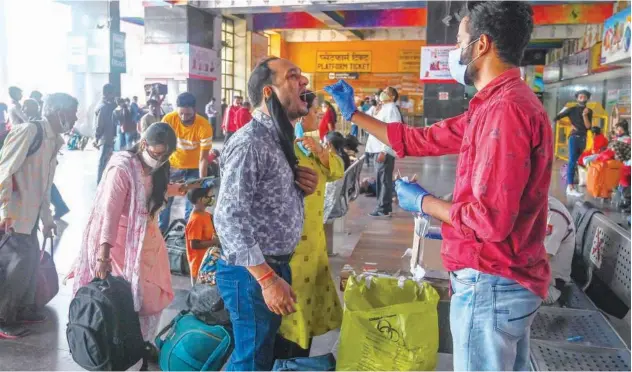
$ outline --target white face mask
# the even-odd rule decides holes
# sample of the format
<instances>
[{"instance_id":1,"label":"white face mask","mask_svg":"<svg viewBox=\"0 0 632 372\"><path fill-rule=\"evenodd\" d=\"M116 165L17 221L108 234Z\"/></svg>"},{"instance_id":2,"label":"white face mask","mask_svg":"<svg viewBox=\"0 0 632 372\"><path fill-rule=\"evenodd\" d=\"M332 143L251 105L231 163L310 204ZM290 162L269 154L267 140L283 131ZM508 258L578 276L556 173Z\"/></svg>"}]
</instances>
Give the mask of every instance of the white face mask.
<instances>
[{"instance_id":1,"label":"white face mask","mask_svg":"<svg viewBox=\"0 0 632 372\"><path fill-rule=\"evenodd\" d=\"M143 162L148 166L154 170L155 170L161 167L165 162L161 162L153 158L146 149L140 153Z\"/></svg>"},{"instance_id":2,"label":"white face mask","mask_svg":"<svg viewBox=\"0 0 632 372\"><path fill-rule=\"evenodd\" d=\"M466 65L461 64L461 60L462 52L468 48L479 39L476 39L470 43L464 48L459 48L449 51L449 70L452 77L459 83L463 85L467 85L465 79L468 66L481 56L480 55L474 59Z\"/></svg>"},{"instance_id":3,"label":"white face mask","mask_svg":"<svg viewBox=\"0 0 632 372\"><path fill-rule=\"evenodd\" d=\"M382 92L379 97L381 102L386 102L390 101L390 97L386 92Z\"/></svg>"}]
</instances>

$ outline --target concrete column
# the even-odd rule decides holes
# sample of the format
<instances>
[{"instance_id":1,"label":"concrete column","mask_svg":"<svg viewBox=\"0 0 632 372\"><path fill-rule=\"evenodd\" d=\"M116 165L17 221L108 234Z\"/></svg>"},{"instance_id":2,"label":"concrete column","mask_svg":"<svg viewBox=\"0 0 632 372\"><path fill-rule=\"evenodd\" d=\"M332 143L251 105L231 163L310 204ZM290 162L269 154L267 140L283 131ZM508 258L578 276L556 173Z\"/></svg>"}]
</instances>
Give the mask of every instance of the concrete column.
<instances>
[{"instance_id":1,"label":"concrete column","mask_svg":"<svg viewBox=\"0 0 632 372\"><path fill-rule=\"evenodd\" d=\"M234 55L235 53L234 72L235 76L234 83L234 89L242 92L242 96L248 97L247 88L247 82L250 72L250 50L251 46L250 41L251 41L247 25L247 21L243 20L234 20L235 34ZM229 104L232 100L232 97L227 97Z\"/></svg>"},{"instance_id":2,"label":"concrete column","mask_svg":"<svg viewBox=\"0 0 632 372\"><path fill-rule=\"evenodd\" d=\"M8 60L6 57L8 54L8 38L6 26L7 22L6 17L7 17L5 7L6 9L6 1L0 1L0 57L0 78L0 87L2 94L5 94L6 90L8 86Z\"/></svg>"},{"instance_id":3,"label":"concrete column","mask_svg":"<svg viewBox=\"0 0 632 372\"><path fill-rule=\"evenodd\" d=\"M108 29L111 31L120 31L119 1L91 0L75 0L67 3L71 6L71 12L72 30L73 34L92 33L102 29ZM91 123L94 129L94 109L101 99L102 86L108 83L112 84L120 96L120 73L112 73L75 72L73 75L73 87L72 94L79 100L80 104L79 120ZM110 49L109 40L107 44L102 47Z\"/></svg>"},{"instance_id":4,"label":"concrete column","mask_svg":"<svg viewBox=\"0 0 632 372\"><path fill-rule=\"evenodd\" d=\"M219 53L221 45L221 16L201 10L191 6L163 6L159 7L145 7L145 44L188 44L214 50L219 58ZM197 100L196 112L203 114L205 106L214 95L219 101L220 93L220 82L200 79L188 78L186 82L186 90L194 95ZM168 83L170 102L175 104L175 95L183 92L179 90L175 91L170 88L172 84ZM173 77L165 76L167 80Z\"/></svg>"},{"instance_id":5,"label":"concrete column","mask_svg":"<svg viewBox=\"0 0 632 372\"><path fill-rule=\"evenodd\" d=\"M424 84L424 115L427 124L432 124L443 119L459 115L464 112L468 102L464 99L465 87L459 84ZM460 2L446 2L430 1L426 3L428 7L427 24L427 46L440 45L456 45L456 38L458 31L459 23L454 14L459 12L466 3ZM449 100L439 100L439 94L444 92L448 93ZM449 14L452 18L448 26L443 21Z\"/></svg>"}]
</instances>

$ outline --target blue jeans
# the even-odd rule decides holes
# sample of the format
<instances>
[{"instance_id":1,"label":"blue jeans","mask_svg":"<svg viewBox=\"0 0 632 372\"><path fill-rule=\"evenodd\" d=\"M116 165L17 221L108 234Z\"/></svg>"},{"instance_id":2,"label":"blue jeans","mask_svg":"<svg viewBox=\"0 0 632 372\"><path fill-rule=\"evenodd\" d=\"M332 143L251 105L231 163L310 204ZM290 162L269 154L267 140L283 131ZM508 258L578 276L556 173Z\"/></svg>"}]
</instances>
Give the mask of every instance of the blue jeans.
<instances>
[{"instance_id":1,"label":"blue jeans","mask_svg":"<svg viewBox=\"0 0 632 372\"><path fill-rule=\"evenodd\" d=\"M463 269L451 273L452 294L450 312L450 326L453 339L453 365L455 371L526 371L530 369L529 350L530 328L536 313L542 303L542 299L519 284L515 281L498 276L486 274L473 269Z\"/></svg>"},{"instance_id":2,"label":"blue jeans","mask_svg":"<svg viewBox=\"0 0 632 372\"><path fill-rule=\"evenodd\" d=\"M584 150L586 146L586 136L582 136L571 134L569 138L569 157L567 171L567 185L574 185L575 174L579 157Z\"/></svg>"},{"instance_id":3,"label":"blue jeans","mask_svg":"<svg viewBox=\"0 0 632 372\"><path fill-rule=\"evenodd\" d=\"M99 161L97 180L97 185L99 184L102 177L103 173L112 154L114 150L114 145L110 144L102 144L101 147L101 153Z\"/></svg>"},{"instance_id":4,"label":"blue jeans","mask_svg":"<svg viewBox=\"0 0 632 372\"><path fill-rule=\"evenodd\" d=\"M216 280L219 293L224 301L232 322L235 345L233 352L224 370L231 371L252 371L271 370L274 360L274 349L275 337L281 324L281 316L272 313L268 308L264 300L260 286L246 268L239 266L227 265L222 259L217 262ZM270 264L277 274L291 284L290 264Z\"/></svg>"},{"instance_id":5,"label":"blue jeans","mask_svg":"<svg viewBox=\"0 0 632 372\"><path fill-rule=\"evenodd\" d=\"M274 364L273 371L335 371L336 361L333 355L330 352L329 354L312 357L305 357L282 360L276 360Z\"/></svg>"},{"instance_id":6,"label":"blue jeans","mask_svg":"<svg viewBox=\"0 0 632 372\"><path fill-rule=\"evenodd\" d=\"M51 204L53 204L55 211L54 219L60 219L70 211L67 205L64 201L59 191L53 182L51 189Z\"/></svg>"},{"instance_id":7,"label":"blue jeans","mask_svg":"<svg viewBox=\"0 0 632 372\"><path fill-rule=\"evenodd\" d=\"M134 143L138 138L139 136L138 132L124 132L118 131L117 139L118 143L118 150L121 151L126 150L132 147Z\"/></svg>"},{"instance_id":8,"label":"blue jeans","mask_svg":"<svg viewBox=\"0 0 632 372\"><path fill-rule=\"evenodd\" d=\"M350 133L352 136L357 137L358 135L358 126L354 124L351 125Z\"/></svg>"},{"instance_id":9,"label":"blue jeans","mask_svg":"<svg viewBox=\"0 0 632 372\"><path fill-rule=\"evenodd\" d=\"M199 169L178 169L172 168L170 174L170 181L172 183L198 179L199 177ZM170 197L167 201L167 204L160 214L159 217L159 227L163 234L167 231L170 221L170 213L174 198ZM193 209L193 206L187 198L185 198L185 214L184 218L187 222Z\"/></svg>"}]
</instances>

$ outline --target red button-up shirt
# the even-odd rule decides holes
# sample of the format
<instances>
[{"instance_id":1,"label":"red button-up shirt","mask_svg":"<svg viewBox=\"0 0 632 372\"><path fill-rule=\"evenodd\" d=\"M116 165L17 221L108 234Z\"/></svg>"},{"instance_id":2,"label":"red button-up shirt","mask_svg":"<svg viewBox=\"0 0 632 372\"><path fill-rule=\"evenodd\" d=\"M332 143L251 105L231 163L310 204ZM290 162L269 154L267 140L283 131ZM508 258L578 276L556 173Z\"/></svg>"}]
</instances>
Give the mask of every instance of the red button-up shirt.
<instances>
[{"instance_id":1,"label":"red button-up shirt","mask_svg":"<svg viewBox=\"0 0 632 372\"><path fill-rule=\"evenodd\" d=\"M550 270L543 243L546 234L548 197L552 168L553 135L548 117L541 103L528 86L521 80L519 69L512 69L495 79L473 97L466 113L425 128L412 128L402 124L390 124L387 129L390 144L398 156L435 156L447 154L459 154L449 225L443 224L442 258L446 270L453 271L468 268L514 280L542 298L546 298L550 276Z\"/></svg>"},{"instance_id":2,"label":"red button-up shirt","mask_svg":"<svg viewBox=\"0 0 632 372\"><path fill-rule=\"evenodd\" d=\"M242 107L236 112L235 116L235 120L234 121L236 129L235 131L238 130L247 124L252 120L252 116L249 110L243 107Z\"/></svg>"},{"instance_id":3,"label":"red button-up shirt","mask_svg":"<svg viewBox=\"0 0 632 372\"><path fill-rule=\"evenodd\" d=\"M225 112L222 125L222 129L230 133L234 133L239 129L237 125L237 112L242 108L241 106L231 105Z\"/></svg>"}]
</instances>

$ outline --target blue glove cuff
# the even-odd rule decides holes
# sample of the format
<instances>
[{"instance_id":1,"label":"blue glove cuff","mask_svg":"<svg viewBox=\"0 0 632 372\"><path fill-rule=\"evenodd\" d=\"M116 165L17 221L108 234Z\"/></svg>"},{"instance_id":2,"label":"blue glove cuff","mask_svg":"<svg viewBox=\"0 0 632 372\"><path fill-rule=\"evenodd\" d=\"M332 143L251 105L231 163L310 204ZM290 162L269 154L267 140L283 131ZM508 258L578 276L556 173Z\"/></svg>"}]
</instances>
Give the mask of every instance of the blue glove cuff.
<instances>
[{"instance_id":1,"label":"blue glove cuff","mask_svg":"<svg viewBox=\"0 0 632 372\"><path fill-rule=\"evenodd\" d=\"M423 209L423 201L425 197L429 195L430 194L423 194L418 196L417 201L421 215L424 217L428 217L429 215L424 212Z\"/></svg>"},{"instance_id":2,"label":"blue glove cuff","mask_svg":"<svg viewBox=\"0 0 632 372\"><path fill-rule=\"evenodd\" d=\"M356 108L355 110L345 117L345 120L350 121L355 113L359 112L360 111Z\"/></svg>"}]
</instances>

